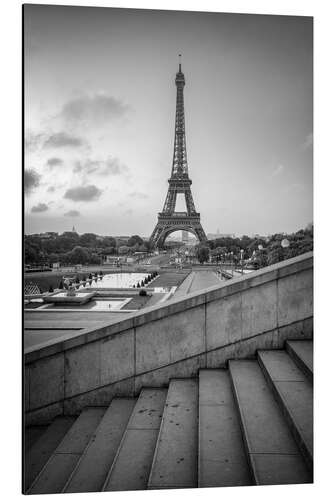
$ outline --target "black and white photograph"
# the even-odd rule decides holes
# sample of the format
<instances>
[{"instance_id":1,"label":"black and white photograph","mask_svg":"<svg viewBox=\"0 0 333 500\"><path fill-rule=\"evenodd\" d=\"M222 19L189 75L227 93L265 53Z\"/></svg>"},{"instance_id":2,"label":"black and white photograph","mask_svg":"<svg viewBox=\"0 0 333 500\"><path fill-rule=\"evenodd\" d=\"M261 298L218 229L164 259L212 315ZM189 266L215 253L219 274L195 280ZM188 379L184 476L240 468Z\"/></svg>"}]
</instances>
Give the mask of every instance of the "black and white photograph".
<instances>
[{"instance_id":1,"label":"black and white photograph","mask_svg":"<svg viewBox=\"0 0 333 500\"><path fill-rule=\"evenodd\" d=\"M313 258L314 236L313 184L313 16L265 14L41 4L22 5L23 41L23 253L23 397L22 494L45 494L313 484Z\"/></svg>"}]
</instances>

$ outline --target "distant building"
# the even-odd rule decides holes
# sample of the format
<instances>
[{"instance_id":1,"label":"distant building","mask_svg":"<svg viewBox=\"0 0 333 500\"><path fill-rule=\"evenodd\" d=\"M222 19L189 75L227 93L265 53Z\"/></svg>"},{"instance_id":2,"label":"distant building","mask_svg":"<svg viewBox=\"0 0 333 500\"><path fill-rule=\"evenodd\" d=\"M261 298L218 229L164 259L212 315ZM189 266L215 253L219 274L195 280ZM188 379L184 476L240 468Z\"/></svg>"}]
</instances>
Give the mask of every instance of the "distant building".
<instances>
[{"instance_id":1,"label":"distant building","mask_svg":"<svg viewBox=\"0 0 333 500\"><path fill-rule=\"evenodd\" d=\"M234 233L220 233L218 229L217 231L219 232L215 233L209 233L207 234L207 238L210 240L212 240L220 238L234 238L236 237Z\"/></svg>"},{"instance_id":2,"label":"distant building","mask_svg":"<svg viewBox=\"0 0 333 500\"><path fill-rule=\"evenodd\" d=\"M44 233L34 234L30 236L36 236L42 239L50 239L55 238L59 235L58 234L57 232L46 232Z\"/></svg>"},{"instance_id":3,"label":"distant building","mask_svg":"<svg viewBox=\"0 0 333 500\"><path fill-rule=\"evenodd\" d=\"M250 237L257 239L262 240L266 242L268 242L270 240L271 236L269 235L261 235L257 233L253 235ZM284 232L283 234L285 234Z\"/></svg>"}]
</instances>

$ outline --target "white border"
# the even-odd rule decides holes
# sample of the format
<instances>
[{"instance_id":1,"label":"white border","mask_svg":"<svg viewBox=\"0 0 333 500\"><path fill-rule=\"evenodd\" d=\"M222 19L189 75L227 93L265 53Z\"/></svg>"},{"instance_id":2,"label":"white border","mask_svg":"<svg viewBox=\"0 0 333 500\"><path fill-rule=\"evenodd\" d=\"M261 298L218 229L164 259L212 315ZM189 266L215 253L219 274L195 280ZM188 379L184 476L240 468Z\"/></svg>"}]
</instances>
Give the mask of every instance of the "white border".
<instances>
[{"instance_id":1,"label":"white border","mask_svg":"<svg viewBox=\"0 0 333 500\"><path fill-rule=\"evenodd\" d=\"M332 185L332 94L333 90L332 67L333 44L332 39L332 3L326 0L281 0L277 1L257 0L204 1L172 0L75 1L47 2L41 0L35 3L48 4L104 6L185 10L190 10L314 16L315 52L315 245L316 277L315 281L316 381L315 406L316 426L315 485L260 487L199 490L177 490L130 493L110 493L110 498L135 499L162 498L218 498L222 495L227 495L229 499L240 498L271 499L292 498L296 495L306 498L326 498L331 490L332 436L331 428L332 416L331 390L332 370L332 329L330 316L332 293L330 289L332 242ZM1 107L1 211L2 223L1 268L7 277L9 269L12 277L9 283L2 283L1 291L2 319L1 394L2 408L1 469L2 473L1 492L4 498L19 498L20 491L21 441L20 437L21 415L21 383L20 370L21 356L20 324L21 240L21 195L20 190L21 176L21 3L17 0L2 0L1 5ZM103 498L92 494L83 494L81 498ZM59 498L47 495L42 498Z\"/></svg>"}]
</instances>

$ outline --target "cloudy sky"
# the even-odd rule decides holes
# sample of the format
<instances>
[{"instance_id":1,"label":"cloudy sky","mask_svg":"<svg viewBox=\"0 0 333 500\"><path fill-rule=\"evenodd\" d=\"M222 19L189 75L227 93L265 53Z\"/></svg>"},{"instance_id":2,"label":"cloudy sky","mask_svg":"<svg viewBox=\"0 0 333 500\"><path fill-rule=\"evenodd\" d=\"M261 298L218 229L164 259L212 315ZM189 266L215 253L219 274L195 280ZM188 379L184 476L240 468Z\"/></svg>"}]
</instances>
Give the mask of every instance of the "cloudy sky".
<instances>
[{"instance_id":1,"label":"cloudy sky","mask_svg":"<svg viewBox=\"0 0 333 500\"><path fill-rule=\"evenodd\" d=\"M71 230L73 223L79 233L88 232L113 235L140 234L149 237L165 199L172 162L176 91L174 80L180 51L185 79L185 107L188 161L194 199L206 232L248 234L298 230L312 220L312 18L71 7L26 5L24 17L25 31L25 190L25 233Z\"/></svg>"}]
</instances>

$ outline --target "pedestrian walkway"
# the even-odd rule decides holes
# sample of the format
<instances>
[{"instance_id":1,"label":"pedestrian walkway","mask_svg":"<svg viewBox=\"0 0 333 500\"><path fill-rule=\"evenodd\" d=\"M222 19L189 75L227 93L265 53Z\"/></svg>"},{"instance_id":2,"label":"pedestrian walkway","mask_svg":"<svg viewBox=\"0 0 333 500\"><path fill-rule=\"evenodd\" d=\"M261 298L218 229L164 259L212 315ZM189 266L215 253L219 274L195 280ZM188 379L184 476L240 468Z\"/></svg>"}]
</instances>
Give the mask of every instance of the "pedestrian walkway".
<instances>
[{"instance_id":1,"label":"pedestrian walkway","mask_svg":"<svg viewBox=\"0 0 333 500\"><path fill-rule=\"evenodd\" d=\"M215 272L211 271L195 271L194 274L194 278L192 282L188 291L188 293L190 293L204 289L212 286L217 285L222 283L220 279L218 277Z\"/></svg>"},{"instance_id":2,"label":"pedestrian walkway","mask_svg":"<svg viewBox=\"0 0 333 500\"><path fill-rule=\"evenodd\" d=\"M183 282L178 288L174 295L175 298L180 298L184 296L189 293L195 292L212 286L217 285L222 283L214 271L209 270L207 271L193 271Z\"/></svg>"}]
</instances>

